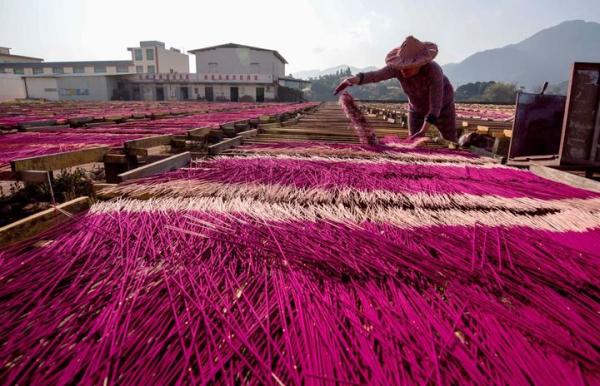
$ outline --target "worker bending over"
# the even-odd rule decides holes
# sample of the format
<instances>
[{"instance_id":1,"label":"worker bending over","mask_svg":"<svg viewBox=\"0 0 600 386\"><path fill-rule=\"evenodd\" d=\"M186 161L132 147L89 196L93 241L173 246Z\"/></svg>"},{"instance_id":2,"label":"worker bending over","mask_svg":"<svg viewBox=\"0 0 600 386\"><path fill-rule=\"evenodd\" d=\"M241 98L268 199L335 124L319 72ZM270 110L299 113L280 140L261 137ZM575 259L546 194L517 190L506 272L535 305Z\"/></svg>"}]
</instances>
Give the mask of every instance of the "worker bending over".
<instances>
[{"instance_id":1,"label":"worker bending over","mask_svg":"<svg viewBox=\"0 0 600 386\"><path fill-rule=\"evenodd\" d=\"M412 36L408 36L400 47L394 49L388 53L385 60L386 67L372 72L360 73L344 80L336 87L335 94L339 93L349 86L373 83L393 78L397 78L409 100L409 109L408 120L411 139L427 133L430 125L435 125L446 140L457 142L456 119L454 100L454 90L448 79L443 73L442 68L433 60L438 52L437 44L429 42L422 42Z\"/></svg>"}]
</instances>

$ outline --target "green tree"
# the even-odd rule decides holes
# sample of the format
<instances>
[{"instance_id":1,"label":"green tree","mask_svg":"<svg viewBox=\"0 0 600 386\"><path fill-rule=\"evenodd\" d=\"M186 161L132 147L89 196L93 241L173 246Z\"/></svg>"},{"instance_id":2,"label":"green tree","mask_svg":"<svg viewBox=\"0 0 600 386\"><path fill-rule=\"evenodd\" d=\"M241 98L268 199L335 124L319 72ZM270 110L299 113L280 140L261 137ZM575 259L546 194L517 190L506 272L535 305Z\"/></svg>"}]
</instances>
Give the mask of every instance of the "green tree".
<instances>
[{"instance_id":1,"label":"green tree","mask_svg":"<svg viewBox=\"0 0 600 386\"><path fill-rule=\"evenodd\" d=\"M506 83L502 83L494 83L485 88L485 90L482 96L482 101L496 103L514 103L516 95L517 90L517 86L514 84Z\"/></svg>"},{"instance_id":2,"label":"green tree","mask_svg":"<svg viewBox=\"0 0 600 386\"><path fill-rule=\"evenodd\" d=\"M479 82L469 83L462 85L455 90L455 101L463 101L467 102L472 101L482 101L482 97L487 87L488 87L496 82L493 81L489 82Z\"/></svg>"}]
</instances>

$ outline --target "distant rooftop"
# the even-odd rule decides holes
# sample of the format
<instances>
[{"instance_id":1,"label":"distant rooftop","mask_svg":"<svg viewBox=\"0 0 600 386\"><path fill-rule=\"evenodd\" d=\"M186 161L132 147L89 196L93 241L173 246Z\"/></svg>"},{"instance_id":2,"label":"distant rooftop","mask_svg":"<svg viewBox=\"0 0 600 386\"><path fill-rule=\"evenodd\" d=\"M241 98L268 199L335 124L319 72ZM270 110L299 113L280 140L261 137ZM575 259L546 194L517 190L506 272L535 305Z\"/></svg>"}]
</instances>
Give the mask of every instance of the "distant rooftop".
<instances>
[{"instance_id":1,"label":"distant rooftop","mask_svg":"<svg viewBox=\"0 0 600 386\"><path fill-rule=\"evenodd\" d=\"M87 65L90 66L99 65L112 66L123 65L132 66L133 62L130 60L114 60L112 61L83 61L61 62L42 62L38 63L26 62L0 63L0 68L40 68L56 66L83 66Z\"/></svg>"},{"instance_id":2,"label":"distant rooftop","mask_svg":"<svg viewBox=\"0 0 600 386\"><path fill-rule=\"evenodd\" d=\"M11 54L10 51L11 48L7 47L0 47L0 55L5 56L9 56L10 58L23 59L34 60L43 61L43 59L41 58L31 57L27 56L15 55Z\"/></svg>"},{"instance_id":3,"label":"distant rooftop","mask_svg":"<svg viewBox=\"0 0 600 386\"><path fill-rule=\"evenodd\" d=\"M152 47L159 46L163 48L165 48L165 42L155 41L149 40L151 41L140 41L140 47Z\"/></svg>"},{"instance_id":4,"label":"distant rooftop","mask_svg":"<svg viewBox=\"0 0 600 386\"><path fill-rule=\"evenodd\" d=\"M244 48L258 51L262 51L273 52L275 56L283 62L283 63L288 64L288 63L282 55L275 50L256 47L244 45L233 43L229 43L225 44L222 44L188 51L189 53L194 54L200 52L212 50L220 48Z\"/></svg>"}]
</instances>

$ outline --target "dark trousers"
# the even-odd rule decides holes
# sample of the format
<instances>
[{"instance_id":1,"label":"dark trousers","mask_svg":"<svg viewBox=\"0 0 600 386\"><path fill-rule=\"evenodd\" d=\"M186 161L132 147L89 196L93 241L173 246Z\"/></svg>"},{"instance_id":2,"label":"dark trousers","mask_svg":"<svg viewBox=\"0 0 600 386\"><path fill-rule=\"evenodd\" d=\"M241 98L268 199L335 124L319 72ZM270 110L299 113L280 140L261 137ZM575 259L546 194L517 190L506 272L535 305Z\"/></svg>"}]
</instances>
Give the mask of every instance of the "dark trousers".
<instances>
[{"instance_id":1,"label":"dark trousers","mask_svg":"<svg viewBox=\"0 0 600 386\"><path fill-rule=\"evenodd\" d=\"M439 130L444 138L445 139L450 141L457 142L456 118L455 107L454 103L451 103L442 109L442 110L435 125ZM409 111L408 120L409 131L411 135L417 133L422 127L426 116L424 116L412 111Z\"/></svg>"}]
</instances>

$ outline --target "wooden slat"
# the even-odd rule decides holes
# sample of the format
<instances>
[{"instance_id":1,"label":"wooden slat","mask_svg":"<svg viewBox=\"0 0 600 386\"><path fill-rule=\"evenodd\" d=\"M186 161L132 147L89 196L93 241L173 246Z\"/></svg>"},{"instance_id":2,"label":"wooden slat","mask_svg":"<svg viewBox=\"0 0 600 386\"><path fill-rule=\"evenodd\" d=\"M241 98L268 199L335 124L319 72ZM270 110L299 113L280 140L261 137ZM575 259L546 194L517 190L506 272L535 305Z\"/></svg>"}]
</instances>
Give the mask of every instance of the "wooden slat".
<instances>
[{"instance_id":1,"label":"wooden slat","mask_svg":"<svg viewBox=\"0 0 600 386\"><path fill-rule=\"evenodd\" d=\"M124 144L125 149L132 149L134 148L139 149L143 149L152 147L165 145L169 145L172 139L172 135L162 135L158 136L155 136L138 139L135 140L125 141Z\"/></svg>"},{"instance_id":2,"label":"wooden slat","mask_svg":"<svg viewBox=\"0 0 600 386\"><path fill-rule=\"evenodd\" d=\"M19 172L18 173L18 180L31 183L49 183L49 171L31 170L24 170Z\"/></svg>"},{"instance_id":3,"label":"wooden slat","mask_svg":"<svg viewBox=\"0 0 600 386\"><path fill-rule=\"evenodd\" d=\"M34 157L19 159L11 161L11 168L13 172L28 170L38 170L53 171L93 162L102 162L104 157L109 151L109 146L98 147L86 149L64 152Z\"/></svg>"},{"instance_id":4,"label":"wooden slat","mask_svg":"<svg viewBox=\"0 0 600 386\"><path fill-rule=\"evenodd\" d=\"M188 135L189 136L202 137L207 135L211 132L212 128L208 127L203 127L201 128L197 128L191 129L187 131Z\"/></svg>"},{"instance_id":5,"label":"wooden slat","mask_svg":"<svg viewBox=\"0 0 600 386\"><path fill-rule=\"evenodd\" d=\"M101 191L103 189L117 186L117 184L103 183L94 183L93 185L93 189L95 193L97 193Z\"/></svg>"},{"instance_id":6,"label":"wooden slat","mask_svg":"<svg viewBox=\"0 0 600 386\"><path fill-rule=\"evenodd\" d=\"M532 165L528 168L531 172L543 178L568 185L578 188L596 192L600 192L600 182L555 169L546 166Z\"/></svg>"},{"instance_id":7,"label":"wooden slat","mask_svg":"<svg viewBox=\"0 0 600 386\"><path fill-rule=\"evenodd\" d=\"M0 245L4 245L26 239L47 229L55 225L68 221L70 217L66 215L62 212L54 208L51 208L12 223L0 228ZM77 214L89 208L90 202L88 196L84 196L64 203L56 207L71 214Z\"/></svg>"},{"instance_id":8,"label":"wooden slat","mask_svg":"<svg viewBox=\"0 0 600 386\"><path fill-rule=\"evenodd\" d=\"M176 169L189 164L191 160L191 152L184 152L143 166L118 175L118 180L122 182L134 179L146 177L156 174Z\"/></svg>"},{"instance_id":9,"label":"wooden slat","mask_svg":"<svg viewBox=\"0 0 600 386\"><path fill-rule=\"evenodd\" d=\"M240 136L236 136L236 137L228 139L225 140L213 145L209 146L208 147L208 153L211 155L215 155L221 152L226 149L242 144L244 138Z\"/></svg>"},{"instance_id":10,"label":"wooden slat","mask_svg":"<svg viewBox=\"0 0 600 386\"><path fill-rule=\"evenodd\" d=\"M94 121L94 118L92 117L79 117L77 118L72 118L68 119L68 122L73 125L80 125Z\"/></svg>"},{"instance_id":11,"label":"wooden slat","mask_svg":"<svg viewBox=\"0 0 600 386\"><path fill-rule=\"evenodd\" d=\"M101 122L87 123L82 126L85 128L95 128L99 127L101 128L105 126L117 124L116 123L115 121L105 120Z\"/></svg>"},{"instance_id":12,"label":"wooden slat","mask_svg":"<svg viewBox=\"0 0 600 386\"><path fill-rule=\"evenodd\" d=\"M106 163L117 164L127 164L128 162L127 156L124 154L106 154L104 157L103 161Z\"/></svg>"},{"instance_id":13,"label":"wooden slat","mask_svg":"<svg viewBox=\"0 0 600 386\"><path fill-rule=\"evenodd\" d=\"M275 122L273 123L260 123L258 126L258 128L263 129L277 128L281 127L281 124L279 122Z\"/></svg>"},{"instance_id":14,"label":"wooden slat","mask_svg":"<svg viewBox=\"0 0 600 386\"><path fill-rule=\"evenodd\" d=\"M43 126L47 126L54 125L58 122L54 119L50 119L48 120L35 121L29 122L25 122L19 125L24 128L24 127Z\"/></svg>"},{"instance_id":15,"label":"wooden slat","mask_svg":"<svg viewBox=\"0 0 600 386\"><path fill-rule=\"evenodd\" d=\"M23 127L19 129L19 131L30 132L52 132L67 131L71 129L72 128L68 125L52 125L48 126L39 126Z\"/></svg>"},{"instance_id":16,"label":"wooden slat","mask_svg":"<svg viewBox=\"0 0 600 386\"><path fill-rule=\"evenodd\" d=\"M238 137L239 136L245 139L247 138L256 137L258 133L258 129L250 129L252 130L248 130L238 133Z\"/></svg>"}]
</instances>

